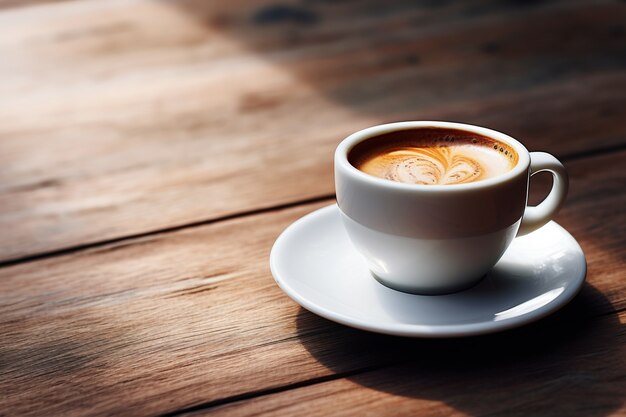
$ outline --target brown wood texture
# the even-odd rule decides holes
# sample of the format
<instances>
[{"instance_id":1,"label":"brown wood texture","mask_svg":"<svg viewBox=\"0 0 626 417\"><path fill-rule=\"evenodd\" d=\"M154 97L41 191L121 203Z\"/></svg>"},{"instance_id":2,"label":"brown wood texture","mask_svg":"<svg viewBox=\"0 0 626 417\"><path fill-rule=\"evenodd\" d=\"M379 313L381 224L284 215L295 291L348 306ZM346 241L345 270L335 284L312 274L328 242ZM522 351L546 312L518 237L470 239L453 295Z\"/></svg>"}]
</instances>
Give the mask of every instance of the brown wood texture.
<instances>
[{"instance_id":1,"label":"brown wood texture","mask_svg":"<svg viewBox=\"0 0 626 417\"><path fill-rule=\"evenodd\" d=\"M417 415L432 416L481 416L485 415L522 416L620 416L625 414L623 401L626 394L624 379L626 332L626 313L606 316L594 321L586 321L563 312L551 325L558 327L557 331L539 326L504 337L485 338L467 343L416 342L406 346L402 354L404 362L290 390L203 410L182 414L222 416L378 416ZM325 351L336 350L345 355L362 355L365 350L380 348L370 340L361 341L361 345L347 343L343 340L333 340L318 351L319 343L310 342L310 352L332 370L337 364L324 358ZM396 353L382 350L380 356Z\"/></svg>"},{"instance_id":2,"label":"brown wood texture","mask_svg":"<svg viewBox=\"0 0 626 417\"><path fill-rule=\"evenodd\" d=\"M624 27L625 5L613 1L534 4L485 2L439 6L404 1L382 6L377 2L338 4L320 2L275 4L265 2L117 1L76 1L13 9L0 13L0 226L5 237L0 253L0 260L10 260L213 219L333 193L331 161L333 148L347 133L376 123L406 119L446 119L486 125L517 136L532 149L545 149L559 156L625 145L623 92L626 88Z\"/></svg>"},{"instance_id":3,"label":"brown wood texture","mask_svg":"<svg viewBox=\"0 0 626 417\"><path fill-rule=\"evenodd\" d=\"M560 400L583 406L590 397L575 398L583 386L600 390L617 385L606 392L607 407L625 412L618 403L623 397L623 347L623 330L615 313L626 307L626 283L623 278L624 232L613 227L624 213L626 176L621 168L626 152L615 154L582 159L567 165L572 178L572 190L567 206L556 219L577 237L588 257L588 283L581 297L565 312L535 326L497 336L446 342L423 342L370 334L341 326L313 316L288 299L272 281L267 260L272 241L292 221L329 201L233 219L199 227L137 239L71 254L0 269L0 325L2 329L0 388L0 409L11 415L39 415L43 409L52 414L126 414L149 415L185 409L201 404L210 411L221 403L256 394L354 373L369 381L369 369L383 369L373 374L373 386L364 391L354 388L351 401L359 403L370 389L380 391L375 398L387 398L371 405L374 414L382 414L398 392L375 389L380 381L394 376L396 370L385 366L409 361L417 348L436 355L444 376L454 378L454 368L443 364L447 356L462 352L465 361L476 355L493 380L472 384L471 377L483 367L465 369L455 383L445 385L421 398L428 402L398 402L401 407L422 407L426 414L438 394L452 393L460 384L484 393L497 383L497 369L506 364L506 384L514 384L514 374L519 373L521 394L525 397L541 377L540 402L521 409L531 411L548 403L561 408ZM341 392L354 383L349 379L311 389L312 406L319 407L319 392L339 386ZM553 398L568 365L568 376L582 385ZM501 351L491 364L488 356L477 353L491 342L497 347L485 352ZM516 406L514 397L506 404L500 398L494 408L484 403L482 411ZM341 413L359 415L363 409L347 402ZM244 402L231 406L249 415L256 406ZM462 406L481 407L462 396L458 412L467 412ZM318 412L332 415L336 403L332 401ZM263 410L274 402L271 395L258 406ZM413 392L405 379L396 389ZM288 394L280 394L274 403L281 407ZM439 368L433 363L428 372L435 375ZM584 368L577 368L579 357L585 358ZM445 415L444 403L434 411Z\"/></svg>"},{"instance_id":4,"label":"brown wood texture","mask_svg":"<svg viewBox=\"0 0 626 417\"><path fill-rule=\"evenodd\" d=\"M429 1L365 2L235 0L227 2L191 0L0 1L0 371L0 416L169 415L421 415L444 416L511 415L626 416L626 276L626 105L626 4L618 1ZM332 152L344 135L373 124L406 119L454 120L488 126L517 136L532 150L545 150L562 158L572 179L567 203L556 219L580 242L588 261L587 283L578 297L562 311L535 324L496 335L454 340L412 340L362 332L319 318L296 305L273 283L268 264L269 249L280 232L297 218L333 202ZM531 184L531 201L539 201L550 185L541 174Z\"/></svg>"}]
</instances>

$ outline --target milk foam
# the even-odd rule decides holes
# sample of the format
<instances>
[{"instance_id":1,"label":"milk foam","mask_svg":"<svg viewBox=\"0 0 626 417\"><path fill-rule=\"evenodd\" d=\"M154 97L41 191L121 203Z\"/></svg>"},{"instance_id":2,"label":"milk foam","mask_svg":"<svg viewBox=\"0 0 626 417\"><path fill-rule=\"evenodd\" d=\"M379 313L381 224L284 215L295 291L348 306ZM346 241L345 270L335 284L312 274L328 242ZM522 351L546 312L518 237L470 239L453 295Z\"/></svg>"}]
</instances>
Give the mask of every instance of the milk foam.
<instances>
[{"instance_id":1,"label":"milk foam","mask_svg":"<svg viewBox=\"0 0 626 417\"><path fill-rule=\"evenodd\" d=\"M458 143L453 145L444 144L424 147L416 146L406 146L396 147L385 152L381 152L361 162L357 168L365 173L390 180L403 183L429 185L443 185L462 184L481 180L504 174L513 168L512 155L506 154L501 150L482 145L475 145L471 143Z\"/></svg>"}]
</instances>

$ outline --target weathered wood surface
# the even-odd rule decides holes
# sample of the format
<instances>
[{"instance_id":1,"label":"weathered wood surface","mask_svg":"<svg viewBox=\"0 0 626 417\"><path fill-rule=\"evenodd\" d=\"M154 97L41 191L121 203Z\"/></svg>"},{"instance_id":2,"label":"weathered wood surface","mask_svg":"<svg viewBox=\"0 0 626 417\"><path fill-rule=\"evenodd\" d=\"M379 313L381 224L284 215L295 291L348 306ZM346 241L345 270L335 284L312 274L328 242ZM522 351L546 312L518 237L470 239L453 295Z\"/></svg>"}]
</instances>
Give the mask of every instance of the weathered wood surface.
<instances>
[{"instance_id":1,"label":"weathered wood surface","mask_svg":"<svg viewBox=\"0 0 626 417\"><path fill-rule=\"evenodd\" d=\"M624 382L626 347L626 312L590 321L568 315L569 309L547 323L503 336L456 342L415 341L407 344L400 355L385 348L397 341L363 340L326 338L326 343L303 341L313 356L331 370L342 368L327 352L337 351L346 356L360 356L373 349L378 349L380 360L389 360L388 355L400 356L404 361L398 364L355 373L344 377L212 408L186 413L182 415L247 416L396 416L400 415L453 417L490 415L519 417L532 416L573 416L600 417L625 415L626 386ZM585 308L580 298L575 308Z\"/></svg>"},{"instance_id":2,"label":"weathered wood surface","mask_svg":"<svg viewBox=\"0 0 626 417\"><path fill-rule=\"evenodd\" d=\"M475 2L471 4L401 1L382 6L378 1L338 4L322 2L273 4L265 1L112 1L71 1L38 6L9 8L0 13L0 227L4 234L0 260L11 260L209 220L332 193L331 153L339 140L354 130L385 121L408 119L446 119L486 125L520 137L531 149L543 149L564 157L592 150L626 145L624 94L626 87L626 5L617 1L579 2Z\"/></svg>"},{"instance_id":3,"label":"weathered wood surface","mask_svg":"<svg viewBox=\"0 0 626 417\"><path fill-rule=\"evenodd\" d=\"M623 333L614 312L626 308L626 283L622 271L625 242L623 227L617 227L624 213L626 176L622 167L626 152L572 161L567 167L572 176L572 190L568 203L557 220L577 237L588 257L588 284L579 300L555 320L496 337L437 343L404 340L359 332L315 317L289 300L273 282L266 259L276 236L292 221L329 201L233 219L199 227L132 240L103 247L0 269L0 326L3 336L0 346L0 409L8 415L39 415L43 409L52 414L127 414L150 415L186 409L203 403L209 411L222 402L328 378L335 379L411 359L416 348L434 354L442 349L449 356L469 348L474 354L487 343L513 350L502 381L513 385L515 372L519 372L521 396L530 402L529 391L542 375L541 403L527 405L527 411L551 402L594 400L577 394L590 380L599 391L606 386L606 407L617 407L624 370L615 364L623 360ZM398 407L422 407L424 413L462 384L467 392L458 399L461 413L465 405L498 412L500 406L513 406L520 396L491 406L467 398L473 388L484 394L497 383L497 370L509 357L502 351L493 364L487 355L478 356L493 380L471 383L472 368L464 369L464 378L445 386L445 376L453 378L455 371L444 363L444 354L437 356L443 372L436 384L442 385L417 402L410 398ZM382 414L397 394L385 379L394 377L396 367L373 374L373 385L361 392L353 380L334 382L310 390L312 405L318 406L320 391L351 386L354 391L341 413L361 415L363 396L374 388L385 400L368 405L374 414ZM559 396L559 382L563 372L582 385ZM252 414L253 407L244 402L240 414ZM282 407L288 393L278 395L275 404ZM412 391L405 378L396 389ZM438 367L433 364L426 375L436 375ZM580 357L585 357L584 368L576 368ZM320 408L320 414L330 414L333 408ZM264 411L272 396L258 406ZM447 413L443 403L436 413Z\"/></svg>"},{"instance_id":4,"label":"weathered wood surface","mask_svg":"<svg viewBox=\"0 0 626 417\"><path fill-rule=\"evenodd\" d=\"M626 4L617 1L477 2L400 1L396 2L236 1L0 0L0 353L0 416L213 414L222 415L557 415L592 416L626 415L625 335L626 185ZM449 341L410 340L365 333L324 320L298 307L275 286L268 268L269 249L280 232L296 218L332 202L332 151L345 134L373 124L401 119L446 119L486 125L519 137L532 150L548 150L563 159L573 180L566 206L556 219L578 239L588 258L588 282L579 297L563 311L536 324L497 335ZM531 184L534 202L548 189L545 176Z\"/></svg>"}]
</instances>

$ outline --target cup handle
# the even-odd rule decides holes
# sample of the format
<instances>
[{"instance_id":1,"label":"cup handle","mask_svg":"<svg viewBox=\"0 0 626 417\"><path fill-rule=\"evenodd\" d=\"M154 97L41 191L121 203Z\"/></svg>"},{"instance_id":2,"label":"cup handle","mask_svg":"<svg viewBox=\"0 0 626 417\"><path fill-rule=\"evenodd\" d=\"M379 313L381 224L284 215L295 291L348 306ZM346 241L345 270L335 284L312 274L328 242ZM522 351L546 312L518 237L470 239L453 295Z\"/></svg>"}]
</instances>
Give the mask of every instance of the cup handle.
<instances>
[{"instance_id":1,"label":"cup handle","mask_svg":"<svg viewBox=\"0 0 626 417\"><path fill-rule=\"evenodd\" d=\"M526 206L526 207L517 236L522 236L534 231L549 222L565 201L569 186L568 176L563 165L553 155L543 152L530 152L530 177L540 172L547 171L551 173L553 177L553 185L550 192L543 202L536 206Z\"/></svg>"}]
</instances>

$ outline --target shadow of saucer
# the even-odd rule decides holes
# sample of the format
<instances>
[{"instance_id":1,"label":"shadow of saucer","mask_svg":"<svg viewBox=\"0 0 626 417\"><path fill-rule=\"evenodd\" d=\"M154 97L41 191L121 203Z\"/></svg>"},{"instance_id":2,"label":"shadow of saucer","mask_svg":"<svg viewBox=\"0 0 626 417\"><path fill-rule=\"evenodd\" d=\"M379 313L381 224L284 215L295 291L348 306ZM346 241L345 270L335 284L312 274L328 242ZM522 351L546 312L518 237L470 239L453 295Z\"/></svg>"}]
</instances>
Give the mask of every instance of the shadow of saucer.
<instances>
[{"instance_id":1,"label":"shadow of saucer","mask_svg":"<svg viewBox=\"0 0 626 417\"><path fill-rule=\"evenodd\" d=\"M304 346L320 363L337 373L363 371L348 377L350 381L370 389L402 397L410 403L411 399L437 401L468 415L565 415L606 416L622 406L626 397L626 385L618 383L625 371L625 350L619 341L623 330L616 314L609 314L611 303L598 291L586 283L579 295L566 307L546 319L517 329L491 335L456 339L412 339L381 335L348 328L316 316L304 309L300 310L297 319L298 335Z\"/></svg>"}]
</instances>

